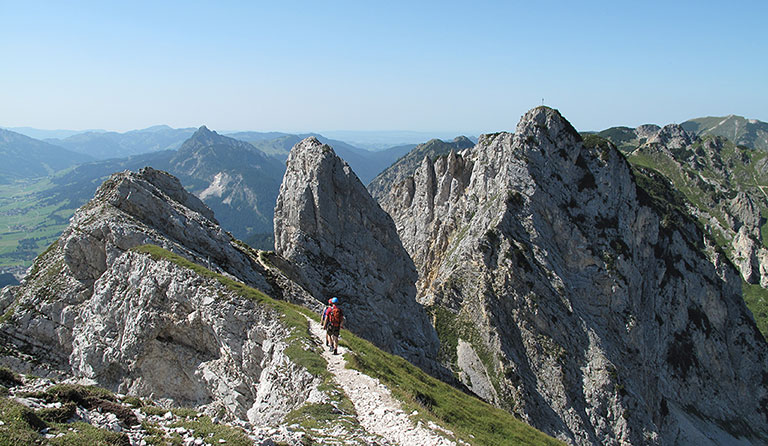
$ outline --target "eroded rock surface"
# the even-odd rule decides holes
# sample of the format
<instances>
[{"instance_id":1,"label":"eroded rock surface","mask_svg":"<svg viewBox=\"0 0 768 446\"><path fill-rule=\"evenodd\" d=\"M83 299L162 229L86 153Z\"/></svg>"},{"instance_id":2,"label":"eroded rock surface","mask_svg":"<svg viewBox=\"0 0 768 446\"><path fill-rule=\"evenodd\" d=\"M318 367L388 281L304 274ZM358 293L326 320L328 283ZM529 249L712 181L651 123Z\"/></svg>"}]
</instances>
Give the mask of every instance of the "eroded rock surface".
<instances>
[{"instance_id":1,"label":"eroded rock surface","mask_svg":"<svg viewBox=\"0 0 768 446\"><path fill-rule=\"evenodd\" d=\"M423 309L415 300L417 274L412 261L403 247L390 216L381 209L346 163L336 156L332 148L311 137L297 144L289 155L286 172L275 209L275 247L278 254L296 266L300 281L321 303L333 296L340 297L348 328L385 349L429 369L433 368L438 346L437 337Z\"/></svg>"},{"instance_id":2,"label":"eroded rock surface","mask_svg":"<svg viewBox=\"0 0 768 446\"><path fill-rule=\"evenodd\" d=\"M54 377L59 373L88 379L111 389L178 405L208 408L212 413L222 409L232 417L262 424L276 423L287 413L307 402L320 382L286 355L288 330L277 311L242 296L211 276L201 275L179 263L133 250L140 245L156 245L225 277L235 278L268 293L275 292L264 276L265 270L249 252L218 226L211 211L196 197L186 192L174 176L147 167L138 173L126 172L115 174L99 188L94 199L76 213L62 237L36 260L34 267L19 287L4 289L2 303L8 317L0 327L0 335L5 346L14 348L18 356L5 358L11 365Z\"/></svg>"},{"instance_id":3,"label":"eroded rock surface","mask_svg":"<svg viewBox=\"0 0 768 446\"><path fill-rule=\"evenodd\" d=\"M382 203L397 224L398 231L419 272L418 300L428 306L442 341L441 356L474 392L517 414L535 426L574 444L720 444L724 442L762 444L768 437L767 347L742 299L740 274L686 214L668 204L669 185L652 171L633 173L623 156L609 143L585 145L579 135L558 112L541 106L524 115L514 134L484 135L473 149L434 161L426 159L413 177L399 184ZM655 138L671 146L691 143L682 129L668 125Z\"/></svg>"}]
</instances>

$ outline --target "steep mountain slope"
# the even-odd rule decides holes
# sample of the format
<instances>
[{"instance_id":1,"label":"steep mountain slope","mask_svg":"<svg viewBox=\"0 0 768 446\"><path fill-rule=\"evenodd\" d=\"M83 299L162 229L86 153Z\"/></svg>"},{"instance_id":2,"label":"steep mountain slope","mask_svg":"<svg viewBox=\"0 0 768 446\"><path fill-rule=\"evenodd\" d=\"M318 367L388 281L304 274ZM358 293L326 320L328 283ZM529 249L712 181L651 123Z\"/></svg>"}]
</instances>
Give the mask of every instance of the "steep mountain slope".
<instances>
[{"instance_id":1,"label":"steep mountain slope","mask_svg":"<svg viewBox=\"0 0 768 446\"><path fill-rule=\"evenodd\" d=\"M332 296L338 296L344 304L349 328L384 349L397 354L438 374L435 361L438 345L437 336L420 305L415 300L417 275L412 262L400 243L392 220L371 197L348 165L338 157L330 146L322 144L317 138L310 137L297 144L291 151L275 209L275 252L296 266L298 280L321 302Z\"/></svg>"},{"instance_id":2,"label":"steep mountain slope","mask_svg":"<svg viewBox=\"0 0 768 446\"><path fill-rule=\"evenodd\" d=\"M743 145L757 150L768 151L768 123L735 115L731 115L724 117L706 117L693 119L682 123L681 126L687 131L699 136L719 136L727 138L731 141L738 145Z\"/></svg>"},{"instance_id":3,"label":"steep mountain slope","mask_svg":"<svg viewBox=\"0 0 768 446\"><path fill-rule=\"evenodd\" d=\"M206 202L225 224L227 229L239 238L247 238L250 234L271 232L273 211L284 169L283 163L262 153L246 142L219 135L202 126L191 138L184 142L170 162L169 171L178 176L189 190Z\"/></svg>"},{"instance_id":4,"label":"steep mountain slope","mask_svg":"<svg viewBox=\"0 0 768 446\"><path fill-rule=\"evenodd\" d=\"M765 215L768 215L768 198L764 189L768 186L768 155L765 151L751 149L734 143L722 136L695 136L685 131L682 126L669 125L647 138L627 137L623 146L630 162L636 165L652 168L666 176L676 189L683 193L689 202L688 210L699 219L704 230L714 239L734 264L738 267L745 282L745 296L763 334L768 334L768 303L766 299L768 283L768 240L764 237ZM604 135L613 141L616 133L602 132L598 135Z\"/></svg>"},{"instance_id":5,"label":"steep mountain slope","mask_svg":"<svg viewBox=\"0 0 768 446\"><path fill-rule=\"evenodd\" d=\"M162 444L193 443L198 438L226 444L391 444L369 427L369 423L398 417L397 444L417 445L426 434L445 444L496 444L511 438L520 444L551 445L558 443L505 414L430 377L398 358L393 358L345 330L343 349L359 371L339 370L339 358L330 366L320 354L321 344L308 330L308 316L316 327L318 316L285 301L319 303L273 264L288 265L284 259L245 248L217 225L211 211L197 198L184 190L178 180L167 174L147 167L138 173L118 172L101 186L93 200L79 210L60 239L36 260L34 269L18 287L4 288L0 294L0 364L41 376L86 380L122 394L117 396L103 389L54 383L30 377L22 378L0 367L0 441L46 444L61 433L62 441L134 443ZM405 408L398 402L378 403L379 395L402 389L412 393ZM356 414L351 396L370 410L364 414ZM365 375L374 360L380 383ZM364 395L352 394L373 382L376 388ZM347 377L342 389L338 380L342 371ZM218 424L227 420L234 428ZM271 299L266 293L286 300Z\"/></svg>"},{"instance_id":6,"label":"steep mountain slope","mask_svg":"<svg viewBox=\"0 0 768 446\"><path fill-rule=\"evenodd\" d=\"M456 138L451 142L447 142L437 139L433 139L423 144L418 145L403 155L394 163L385 170L378 174L368 185L368 190L375 199L380 200L387 195L393 186L401 182L412 175L425 157L432 159L447 155L452 151L459 152L474 145L468 138L461 136Z\"/></svg>"},{"instance_id":7,"label":"steep mountain slope","mask_svg":"<svg viewBox=\"0 0 768 446\"><path fill-rule=\"evenodd\" d=\"M418 300L429 307L441 341L441 357L473 392L517 414L544 431L575 444L764 444L768 439L768 348L743 302L738 272L699 228L661 176L650 171L633 171L620 153L610 143L587 144L558 112L541 106L525 114L514 133L484 135L472 150L431 161L425 159L412 179L399 184L384 203L419 271Z\"/></svg>"},{"instance_id":8,"label":"steep mountain slope","mask_svg":"<svg viewBox=\"0 0 768 446\"><path fill-rule=\"evenodd\" d=\"M164 125L160 125L144 129L128 131L124 133L110 132L88 132L80 133L61 139L50 139L46 141L66 148L74 152L87 155L92 158L101 160L115 158L121 158L151 152L176 149L195 132L194 128L175 129Z\"/></svg>"},{"instance_id":9,"label":"steep mountain slope","mask_svg":"<svg viewBox=\"0 0 768 446\"><path fill-rule=\"evenodd\" d=\"M95 380L102 385L137 395L169 398L181 405L213 405L241 418L258 419L277 415L265 403L282 399L303 403L312 387L302 387L313 379L306 372L287 363L283 352L290 327L280 323L274 310L239 297L216 278L202 276L180 265L191 262L206 265L212 272L235 277L266 292L274 292L264 276L265 270L217 225L210 210L200 200L183 190L179 181L165 173L147 168L138 173L117 173L101 186L94 199L78 211L66 232L36 262L34 268L18 288L5 288L1 299L4 315L0 331L6 353L19 352L6 360L24 365L19 359L30 356L43 366ZM291 377L302 389L285 389L285 393L258 394L261 371L274 368ZM158 245L176 254L177 262L153 257L134 249L145 244ZM261 348L268 345L271 339L275 352Z\"/></svg>"},{"instance_id":10,"label":"steep mountain slope","mask_svg":"<svg viewBox=\"0 0 768 446\"><path fill-rule=\"evenodd\" d=\"M41 177L49 175L59 170L90 160L91 158L54 145L25 136L8 130L0 129L0 155L3 161L0 171L0 184L6 184L17 180Z\"/></svg>"}]
</instances>

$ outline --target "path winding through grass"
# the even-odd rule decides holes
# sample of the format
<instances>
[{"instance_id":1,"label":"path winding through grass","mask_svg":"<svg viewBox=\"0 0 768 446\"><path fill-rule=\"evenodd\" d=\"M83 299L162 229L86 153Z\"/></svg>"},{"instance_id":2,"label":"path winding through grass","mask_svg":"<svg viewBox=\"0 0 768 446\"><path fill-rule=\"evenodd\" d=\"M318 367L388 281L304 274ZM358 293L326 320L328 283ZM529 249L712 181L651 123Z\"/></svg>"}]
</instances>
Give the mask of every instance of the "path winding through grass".
<instances>
[{"instance_id":1,"label":"path winding through grass","mask_svg":"<svg viewBox=\"0 0 768 446\"><path fill-rule=\"evenodd\" d=\"M311 333L320 341L324 351L322 355L328 363L328 370L333 375L336 382L343 390L352 402L358 415L358 420L367 431L379 435L392 444L407 446L447 446L456 444L437 433L441 428L437 426L427 426L420 422L416 425L403 410L400 403L392 397L390 391L377 380L354 370L346 368L346 362L342 355L347 350L339 345L339 355L333 355L325 345L325 333L318 322L309 319Z\"/></svg>"}]
</instances>

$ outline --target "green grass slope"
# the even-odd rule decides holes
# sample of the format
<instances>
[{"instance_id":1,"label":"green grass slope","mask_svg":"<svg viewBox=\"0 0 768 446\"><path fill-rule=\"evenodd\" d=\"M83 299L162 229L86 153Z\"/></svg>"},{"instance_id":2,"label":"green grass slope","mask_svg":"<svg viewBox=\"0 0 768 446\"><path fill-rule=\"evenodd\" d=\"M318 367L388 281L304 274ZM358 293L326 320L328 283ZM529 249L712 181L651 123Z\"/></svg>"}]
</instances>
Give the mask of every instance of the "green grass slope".
<instances>
[{"instance_id":1,"label":"green grass slope","mask_svg":"<svg viewBox=\"0 0 768 446\"><path fill-rule=\"evenodd\" d=\"M768 123L756 120L748 119L740 116L732 115L724 117L705 117L692 119L682 123L681 125L685 130L700 136L721 136L727 138L737 144L763 151L768 151Z\"/></svg>"},{"instance_id":2,"label":"green grass slope","mask_svg":"<svg viewBox=\"0 0 768 446\"><path fill-rule=\"evenodd\" d=\"M437 423L454 432L458 438L472 445L557 445L561 443L519 420L511 414L486 403L430 376L401 358L385 352L347 330L343 330L341 338L344 346L349 349L348 365L364 373L377 378L389 386L396 398L400 399L408 410L417 410L420 417ZM292 345L285 351L293 361L298 363L317 376L328 376L327 364L318 351L307 347L313 344L306 317L319 321L318 316L306 308L272 298L259 291L216 273L156 246L146 245L135 249L135 251L146 253L157 259L165 259L192 270L204 277L214 278L241 296L271 307L281 313L285 324L293 328ZM326 417L329 413L316 414L318 406L304 410L314 413L316 417ZM297 419L303 414L292 414Z\"/></svg>"}]
</instances>

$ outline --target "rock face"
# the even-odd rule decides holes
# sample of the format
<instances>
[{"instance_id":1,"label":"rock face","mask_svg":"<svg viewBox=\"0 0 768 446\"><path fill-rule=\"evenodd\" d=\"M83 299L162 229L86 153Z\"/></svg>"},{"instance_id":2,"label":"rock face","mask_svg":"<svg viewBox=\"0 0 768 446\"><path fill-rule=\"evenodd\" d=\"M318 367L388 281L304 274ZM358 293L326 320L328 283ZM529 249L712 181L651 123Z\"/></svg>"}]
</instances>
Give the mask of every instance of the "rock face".
<instances>
[{"instance_id":1,"label":"rock face","mask_svg":"<svg viewBox=\"0 0 768 446\"><path fill-rule=\"evenodd\" d=\"M126 172L115 174L99 188L95 198L75 214L67 231L41 256L18 288L5 288L0 303L6 315L0 329L2 344L19 353L18 359L5 358L19 368L26 354L50 368L30 371L46 374L57 371L92 380L114 390L167 401L183 406L203 406L214 412L223 409L232 417L260 423L272 423L306 401L319 383L305 369L293 363L285 353L288 329L282 322L277 311L243 297L213 277L201 275L180 264L132 249L151 243L227 277L236 277L263 291L275 293L267 281L264 268L218 226L211 211L200 200L183 189L176 177L147 167L139 173Z\"/></svg>"},{"instance_id":2,"label":"rock face","mask_svg":"<svg viewBox=\"0 0 768 446\"><path fill-rule=\"evenodd\" d=\"M391 217L381 209L346 163L336 156L332 148L311 137L302 141L293 148L287 161L287 168L275 209L275 249L278 254L296 266L300 282L321 302L337 295L341 300L348 328L385 349L428 369L432 369L438 346L437 337L422 308L415 300L417 274L412 261L401 244Z\"/></svg>"},{"instance_id":3,"label":"rock face","mask_svg":"<svg viewBox=\"0 0 768 446\"><path fill-rule=\"evenodd\" d=\"M668 149L675 149L690 146L694 138L679 125L674 124L670 124L665 126L654 135L648 139L647 144L654 145Z\"/></svg>"},{"instance_id":4,"label":"rock face","mask_svg":"<svg viewBox=\"0 0 768 446\"><path fill-rule=\"evenodd\" d=\"M682 125L668 125L663 128L647 125L636 129L612 128L597 134L616 144L628 155L630 161L645 166L649 166L663 173L690 201L689 212L697 217L710 237L726 241L721 246L740 272L746 282L768 288L768 266L763 259L768 259L768 251L763 244L762 229L764 222L763 211L768 209L768 201L764 189L768 183L765 165L767 158L763 152L740 146L722 136L709 136L705 133L697 137L685 129L697 130L692 120ZM724 118L726 123L731 122L730 118ZM711 122L711 117L701 122Z\"/></svg>"},{"instance_id":5,"label":"rock face","mask_svg":"<svg viewBox=\"0 0 768 446\"><path fill-rule=\"evenodd\" d=\"M702 233L686 212L673 204L674 193L660 176L650 171L633 173L625 159L611 143L587 143L558 112L541 106L524 115L514 134L483 135L473 149L434 161L425 159L413 178L400 183L383 202L419 272L418 300L427 306L442 342L440 357L475 393L517 414L536 427L573 444L762 444L768 441L768 349L742 299L739 273ZM669 127L662 137L677 141L686 136Z\"/></svg>"},{"instance_id":6,"label":"rock face","mask_svg":"<svg viewBox=\"0 0 768 446\"><path fill-rule=\"evenodd\" d=\"M375 199L381 200L389 194L390 186L394 184L398 184L407 178L411 177L416 169L420 166L424 158L436 159L442 156L446 156L453 151L458 152L471 147L474 145L467 137L461 136L450 142L446 142L439 139L433 139L423 144L418 145L408 153L399 159L391 166L382 172L372 180L368 186L368 190Z\"/></svg>"}]
</instances>

